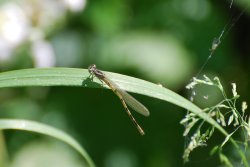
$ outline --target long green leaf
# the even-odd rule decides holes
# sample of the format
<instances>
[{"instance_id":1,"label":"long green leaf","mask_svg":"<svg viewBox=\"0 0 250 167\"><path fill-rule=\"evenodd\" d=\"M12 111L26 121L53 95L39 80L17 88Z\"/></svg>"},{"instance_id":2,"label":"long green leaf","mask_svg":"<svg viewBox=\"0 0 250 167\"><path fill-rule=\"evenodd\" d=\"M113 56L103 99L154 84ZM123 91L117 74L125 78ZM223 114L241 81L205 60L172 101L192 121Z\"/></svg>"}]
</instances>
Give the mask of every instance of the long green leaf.
<instances>
[{"instance_id":1,"label":"long green leaf","mask_svg":"<svg viewBox=\"0 0 250 167\"><path fill-rule=\"evenodd\" d=\"M58 139L70 145L76 150L84 157L86 161L88 166L93 167L95 166L93 162L89 156L86 152L80 145L77 141L76 141L70 136L64 132L60 130L45 124L33 121L17 119L0 119L0 130L10 130L8 129L19 130L28 131L42 134L50 136Z\"/></svg>"},{"instance_id":2,"label":"long green leaf","mask_svg":"<svg viewBox=\"0 0 250 167\"><path fill-rule=\"evenodd\" d=\"M39 86L71 86L94 87L100 87L100 81L95 79L95 82L92 82L89 77L90 75L86 69L60 68L50 68L46 69L42 68L40 69L28 69L12 71L0 73L0 88L9 87ZM198 107L186 99L172 91L156 84L152 83L139 79L115 73L105 72L109 77L112 80L121 88L127 91L144 95L170 102L181 107L193 112L214 126L219 130L225 135L227 135L226 131L215 121L211 118Z\"/></svg>"}]
</instances>

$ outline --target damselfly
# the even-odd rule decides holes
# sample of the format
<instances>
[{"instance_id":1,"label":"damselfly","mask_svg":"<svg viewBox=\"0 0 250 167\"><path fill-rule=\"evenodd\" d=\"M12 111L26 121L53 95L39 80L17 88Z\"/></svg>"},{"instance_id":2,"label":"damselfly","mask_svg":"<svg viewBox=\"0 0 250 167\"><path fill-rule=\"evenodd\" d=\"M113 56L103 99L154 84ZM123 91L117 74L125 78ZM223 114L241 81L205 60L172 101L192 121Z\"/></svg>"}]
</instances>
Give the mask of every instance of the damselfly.
<instances>
[{"instance_id":1,"label":"damselfly","mask_svg":"<svg viewBox=\"0 0 250 167\"><path fill-rule=\"evenodd\" d=\"M136 127L142 136L143 135L145 134L143 130L132 115L130 111L127 106L127 105L131 107L132 109L145 116L149 116L149 112L147 108L142 104L122 89L110 79L101 71L97 69L95 64L91 65L88 68L89 73L93 76L96 76L100 81L105 83L119 98L125 110Z\"/></svg>"}]
</instances>

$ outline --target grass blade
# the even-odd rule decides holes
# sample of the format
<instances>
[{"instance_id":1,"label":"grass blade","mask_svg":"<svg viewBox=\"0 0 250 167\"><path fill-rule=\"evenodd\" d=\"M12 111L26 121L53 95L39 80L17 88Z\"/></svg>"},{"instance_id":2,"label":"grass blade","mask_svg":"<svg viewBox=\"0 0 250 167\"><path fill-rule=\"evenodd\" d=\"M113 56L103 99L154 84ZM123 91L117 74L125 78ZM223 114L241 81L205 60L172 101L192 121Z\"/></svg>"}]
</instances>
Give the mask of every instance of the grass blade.
<instances>
[{"instance_id":1,"label":"grass blade","mask_svg":"<svg viewBox=\"0 0 250 167\"><path fill-rule=\"evenodd\" d=\"M86 152L80 145L77 141L76 141L70 136L64 132L60 130L45 124L33 121L17 119L0 119L0 130L11 130L9 129L16 130L20 130L33 132L38 133L56 138L68 144L74 148L76 150L84 157L88 166L93 167L95 166L93 162L89 156Z\"/></svg>"},{"instance_id":2,"label":"grass blade","mask_svg":"<svg viewBox=\"0 0 250 167\"><path fill-rule=\"evenodd\" d=\"M95 82L92 82L89 77L89 73L87 69L64 68L40 68L35 69L27 69L5 72L0 73L0 88L9 87L46 86L69 86L94 87L101 87L99 79L94 79ZM155 98L163 100L172 103L188 110L196 114L214 126L225 135L227 135L226 131L215 121L211 118L198 107L186 99L172 91L156 84L152 83L139 79L115 73L105 72L105 74L123 90L144 95Z\"/></svg>"}]
</instances>

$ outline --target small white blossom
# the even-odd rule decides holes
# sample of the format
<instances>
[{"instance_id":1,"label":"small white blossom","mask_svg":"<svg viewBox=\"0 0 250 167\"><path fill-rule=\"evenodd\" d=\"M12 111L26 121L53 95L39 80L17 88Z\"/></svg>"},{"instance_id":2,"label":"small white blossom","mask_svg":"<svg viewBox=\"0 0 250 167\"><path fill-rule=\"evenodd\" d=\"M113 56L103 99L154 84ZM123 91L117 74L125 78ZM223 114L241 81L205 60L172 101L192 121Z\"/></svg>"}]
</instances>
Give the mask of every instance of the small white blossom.
<instances>
[{"instance_id":1,"label":"small white blossom","mask_svg":"<svg viewBox=\"0 0 250 167\"><path fill-rule=\"evenodd\" d=\"M234 83L232 83L232 88L233 86L232 90L233 96L236 97L238 95L236 89L236 84Z\"/></svg>"},{"instance_id":2,"label":"small white blossom","mask_svg":"<svg viewBox=\"0 0 250 167\"><path fill-rule=\"evenodd\" d=\"M245 111L248 107L246 102L244 102L246 101L242 102L242 111L244 114Z\"/></svg>"}]
</instances>

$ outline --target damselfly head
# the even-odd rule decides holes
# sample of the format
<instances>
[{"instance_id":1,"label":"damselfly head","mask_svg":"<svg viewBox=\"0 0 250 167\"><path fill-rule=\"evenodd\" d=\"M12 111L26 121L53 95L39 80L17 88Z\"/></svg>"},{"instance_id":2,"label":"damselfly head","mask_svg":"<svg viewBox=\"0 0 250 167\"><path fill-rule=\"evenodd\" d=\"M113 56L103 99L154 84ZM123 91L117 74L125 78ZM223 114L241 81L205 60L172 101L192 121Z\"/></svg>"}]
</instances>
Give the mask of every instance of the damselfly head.
<instances>
[{"instance_id":1,"label":"damselfly head","mask_svg":"<svg viewBox=\"0 0 250 167\"><path fill-rule=\"evenodd\" d=\"M88 69L89 73L93 74L93 70L94 72L96 70L96 66L97 65L93 64L89 66Z\"/></svg>"}]
</instances>

